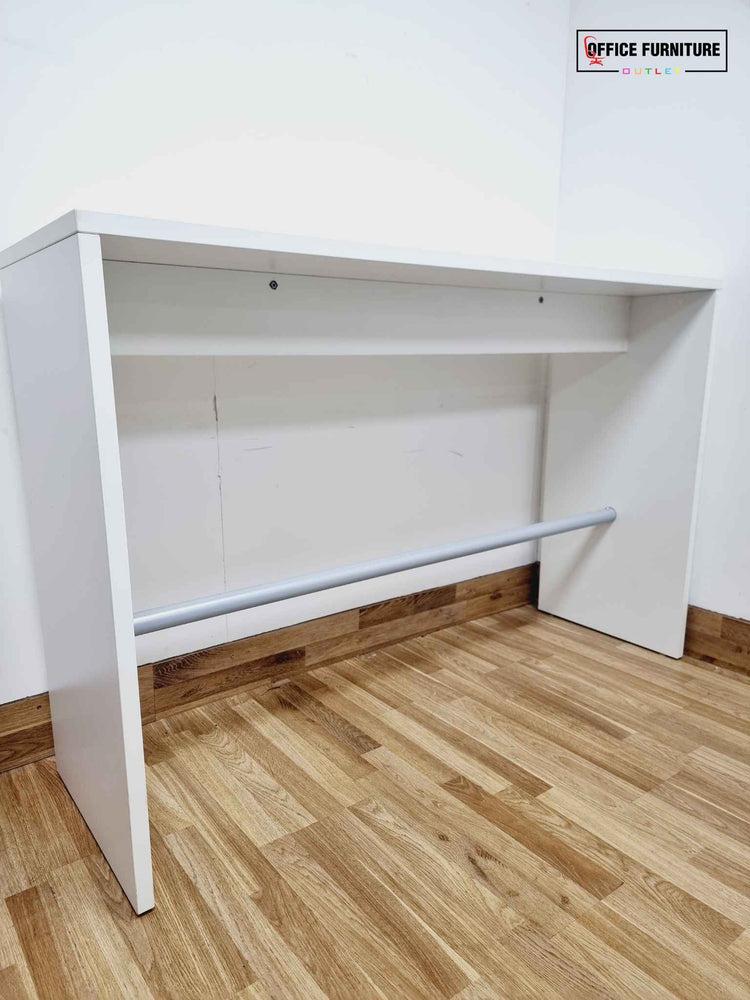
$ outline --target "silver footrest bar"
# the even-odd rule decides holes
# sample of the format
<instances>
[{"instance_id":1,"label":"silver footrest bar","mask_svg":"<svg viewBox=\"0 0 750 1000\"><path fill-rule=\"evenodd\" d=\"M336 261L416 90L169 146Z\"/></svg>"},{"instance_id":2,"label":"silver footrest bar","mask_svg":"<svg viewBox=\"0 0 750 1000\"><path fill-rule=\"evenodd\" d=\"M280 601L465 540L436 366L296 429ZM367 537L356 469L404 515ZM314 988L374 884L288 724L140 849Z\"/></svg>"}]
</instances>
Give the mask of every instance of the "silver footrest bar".
<instances>
[{"instance_id":1,"label":"silver footrest bar","mask_svg":"<svg viewBox=\"0 0 750 1000\"><path fill-rule=\"evenodd\" d=\"M617 518L617 512L611 506L596 511L533 524L463 541L445 544L323 571L246 589L205 597L182 603L139 612L134 615L134 629L136 636L180 625L322 591L419 567L505 547L527 541L612 522Z\"/></svg>"}]
</instances>

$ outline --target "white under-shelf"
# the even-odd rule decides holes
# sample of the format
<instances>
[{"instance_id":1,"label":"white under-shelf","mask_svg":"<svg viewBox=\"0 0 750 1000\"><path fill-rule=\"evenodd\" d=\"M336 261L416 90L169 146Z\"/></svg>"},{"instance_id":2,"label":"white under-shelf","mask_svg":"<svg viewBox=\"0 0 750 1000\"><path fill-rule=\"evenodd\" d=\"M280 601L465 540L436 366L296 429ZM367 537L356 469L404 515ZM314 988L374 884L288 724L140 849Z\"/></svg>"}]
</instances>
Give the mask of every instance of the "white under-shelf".
<instances>
[{"instance_id":1,"label":"white under-shelf","mask_svg":"<svg viewBox=\"0 0 750 1000\"><path fill-rule=\"evenodd\" d=\"M104 261L104 270L111 348L113 355L212 355L301 356L464 355L619 352L627 349L631 297L619 295L591 295L579 293L544 293L506 289L257 272L188 266Z\"/></svg>"}]
</instances>

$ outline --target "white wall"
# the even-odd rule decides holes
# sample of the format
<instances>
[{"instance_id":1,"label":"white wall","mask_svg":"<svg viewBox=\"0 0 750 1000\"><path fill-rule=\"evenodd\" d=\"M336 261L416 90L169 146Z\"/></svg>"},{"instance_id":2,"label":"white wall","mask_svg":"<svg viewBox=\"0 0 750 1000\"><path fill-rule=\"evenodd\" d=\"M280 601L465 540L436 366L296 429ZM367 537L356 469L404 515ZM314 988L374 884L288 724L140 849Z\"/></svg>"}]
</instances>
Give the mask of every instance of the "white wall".
<instances>
[{"instance_id":1,"label":"white wall","mask_svg":"<svg viewBox=\"0 0 750 1000\"><path fill-rule=\"evenodd\" d=\"M552 245L565 65L566 0L467 0L458 7L454 0L304 0L135 3L130 0L87 0L62 6L54 0L4 0L8 39L1 52L9 88L2 108L5 157L2 240L15 239L73 207L391 244L529 256L550 253Z\"/></svg>"},{"instance_id":2,"label":"white wall","mask_svg":"<svg viewBox=\"0 0 750 1000\"><path fill-rule=\"evenodd\" d=\"M747 223L750 204L750 65L747 55L750 32L750 5L744 0L675 3L634 0L619 8L594 0L572 0L571 28L719 27L729 30L729 73L653 77L575 74L571 31L558 227L557 255L563 259L689 273L724 274L726 281L720 297L690 603L750 620L750 352L750 230Z\"/></svg>"},{"instance_id":3,"label":"white wall","mask_svg":"<svg viewBox=\"0 0 750 1000\"><path fill-rule=\"evenodd\" d=\"M138 4L100 0L62 6L49 0L6 0L1 58L6 70L0 122L4 142L0 242L4 246L72 207L466 252L535 257L551 256L559 170L568 16L568 0L470 0L458 6L450 0L373 0L369 3L220 0L215 3ZM0 522L0 703L46 688L37 628L7 378L0 370L0 475L4 512ZM469 401L477 373L453 362L458 379L452 412L460 420L451 445L474 456L474 477L465 481L464 518L453 494L456 534L486 524L496 480L511 437L498 442L494 472L488 476L479 466L494 455L488 436L476 450L477 423L460 415L478 412ZM448 452L424 461L402 499L404 512L417 503L420 476L441 486L448 474ZM435 414L431 411L416 421L401 412L403 439L433 438ZM419 523L397 531L394 506L380 524L392 541L424 543ZM193 384L186 435L200 435L207 397ZM158 414L147 408L141 426L128 426L144 448L154 447ZM388 414L364 418L385 454ZM168 408L170 393L186 393L185 371L173 371L160 406ZM500 390L486 405L497 433L503 382L499 371ZM195 488L192 440L180 482ZM125 442L126 492L137 494L137 474L128 474L130 445ZM137 557L135 568L137 602L148 593ZM401 391L413 391L422 376L411 370ZM118 361L118 385L127 400L125 370ZM159 519L134 529L151 538ZM535 418L528 413L523 432L533 439ZM533 364L521 391L535 391ZM216 518L216 505L207 498L203 518ZM402 474L404 458L393 459L389 472ZM506 512L515 513L519 494L513 493ZM269 432L283 437L282 421ZM519 489L527 474L517 467Z\"/></svg>"},{"instance_id":4,"label":"white wall","mask_svg":"<svg viewBox=\"0 0 750 1000\"><path fill-rule=\"evenodd\" d=\"M135 610L268 582L526 523L537 519L545 358L535 355L510 357L216 358L115 358L115 377ZM138 657L143 662L535 560L537 545L530 543L248 611L139 637Z\"/></svg>"}]
</instances>

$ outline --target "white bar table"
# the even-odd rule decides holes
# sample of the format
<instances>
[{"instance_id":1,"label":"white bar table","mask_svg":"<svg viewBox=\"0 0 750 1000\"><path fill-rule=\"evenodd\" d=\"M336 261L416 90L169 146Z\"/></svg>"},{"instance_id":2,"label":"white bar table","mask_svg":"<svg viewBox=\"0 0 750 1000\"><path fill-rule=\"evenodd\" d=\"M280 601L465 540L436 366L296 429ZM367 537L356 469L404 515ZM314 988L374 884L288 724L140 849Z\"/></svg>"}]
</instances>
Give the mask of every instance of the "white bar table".
<instances>
[{"instance_id":1,"label":"white bar table","mask_svg":"<svg viewBox=\"0 0 750 1000\"><path fill-rule=\"evenodd\" d=\"M154 904L127 542L111 363L111 355L474 355L550 354L542 517L553 521L611 505L618 510L616 522L548 536L541 543L540 609L675 657L682 654L716 280L519 260L506 260L354 245L74 210L0 254L0 273L41 612L58 770L137 914Z\"/></svg>"}]
</instances>

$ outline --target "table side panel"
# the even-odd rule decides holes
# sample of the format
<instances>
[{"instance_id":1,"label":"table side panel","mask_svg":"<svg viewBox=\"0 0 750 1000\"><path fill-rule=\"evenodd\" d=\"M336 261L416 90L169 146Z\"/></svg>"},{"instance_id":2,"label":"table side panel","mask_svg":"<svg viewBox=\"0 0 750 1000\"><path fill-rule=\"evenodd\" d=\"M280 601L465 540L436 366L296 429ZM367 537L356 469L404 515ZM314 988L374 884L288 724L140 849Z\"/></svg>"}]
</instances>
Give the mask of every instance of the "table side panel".
<instances>
[{"instance_id":1,"label":"table side panel","mask_svg":"<svg viewBox=\"0 0 750 1000\"><path fill-rule=\"evenodd\" d=\"M683 653L697 484L714 305L712 293L694 292L634 299L628 353L615 356L558 356L551 359L544 482L544 519L605 505L615 506L619 516L614 524L542 540L539 609L677 658Z\"/></svg>"},{"instance_id":2,"label":"table side panel","mask_svg":"<svg viewBox=\"0 0 750 1000\"><path fill-rule=\"evenodd\" d=\"M96 235L74 235L2 271L3 302L8 338L50 692L57 764L62 777L137 913L154 906L144 768L124 514L100 245Z\"/></svg>"}]
</instances>

